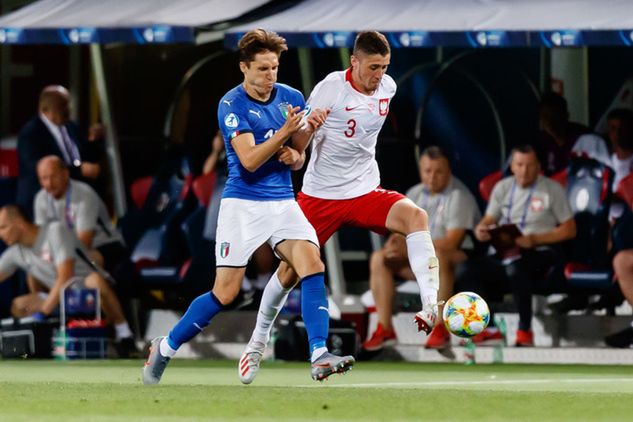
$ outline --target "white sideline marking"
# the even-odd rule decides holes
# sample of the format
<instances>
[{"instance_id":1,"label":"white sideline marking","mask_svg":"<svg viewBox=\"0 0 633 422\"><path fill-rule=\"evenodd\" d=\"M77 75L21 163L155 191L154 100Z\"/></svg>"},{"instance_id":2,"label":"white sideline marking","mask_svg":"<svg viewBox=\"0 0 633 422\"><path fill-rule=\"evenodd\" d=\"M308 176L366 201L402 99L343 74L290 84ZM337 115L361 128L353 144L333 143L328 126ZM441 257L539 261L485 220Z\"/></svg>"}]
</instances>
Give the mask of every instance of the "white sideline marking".
<instances>
[{"instance_id":1,"label":"white sideline marking","mask_svg":"<svg viewBox=\"0 0 633 422\"><path fill-rule=\"evenodd\" d=\"M633 382L633 378L588 378L566 379L553 379L524 379L502 380L495 379L476 381L436 381L414 382L397 382L375 383L344 384L334 385L328 385L327 388L385 388L392 387L399 388L433 386L462 386L517 384L544 384L567 383L592 383ZM298 386L302 388L321 388L321 385L310 384Z\"/></svg>"}]
</instances>

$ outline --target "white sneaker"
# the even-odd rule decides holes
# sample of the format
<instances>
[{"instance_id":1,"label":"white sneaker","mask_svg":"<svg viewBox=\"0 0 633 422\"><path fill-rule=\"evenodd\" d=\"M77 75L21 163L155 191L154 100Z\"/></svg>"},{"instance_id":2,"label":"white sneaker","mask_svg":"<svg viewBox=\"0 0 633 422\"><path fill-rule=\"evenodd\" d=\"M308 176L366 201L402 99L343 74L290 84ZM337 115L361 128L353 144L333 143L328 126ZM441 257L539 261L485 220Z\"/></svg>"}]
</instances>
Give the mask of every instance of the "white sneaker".
<instances>
[{"instance_id":1,"label":"white sneaker","mask_svg":"<svg viewBox=\"0 0 633 422\"><path fill-rule=\"evenodd\" d=\"M260 342L250 341L240 358L238 366L238 375L242 384L250 384L255 378L259 369L261 360L266 347L266 345Z\"/></svg>"}]
</instances>

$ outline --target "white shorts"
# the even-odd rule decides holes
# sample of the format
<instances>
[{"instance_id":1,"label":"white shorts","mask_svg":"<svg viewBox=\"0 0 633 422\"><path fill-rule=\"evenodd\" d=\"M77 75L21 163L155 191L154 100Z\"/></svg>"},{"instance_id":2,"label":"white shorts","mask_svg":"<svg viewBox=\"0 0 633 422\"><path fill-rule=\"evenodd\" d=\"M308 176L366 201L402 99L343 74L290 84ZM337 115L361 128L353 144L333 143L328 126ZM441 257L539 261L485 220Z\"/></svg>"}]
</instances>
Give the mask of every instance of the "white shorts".
<instances>
[{"instance_id":1,"label":"white shorts","mask_svg":"<svg viewBox=\"0 0 633 422\"><path fill-rule=\"evenodd\" d=\"M275 250L276 245L285 240L306 240L319 246L315 230L308 221L295 200L267 201L257 201L232 198L225 198L221 200L216 235L216 247L215 254L217 267L245 267L254 251L266 242Z\"/></svg>"}]
</instances>

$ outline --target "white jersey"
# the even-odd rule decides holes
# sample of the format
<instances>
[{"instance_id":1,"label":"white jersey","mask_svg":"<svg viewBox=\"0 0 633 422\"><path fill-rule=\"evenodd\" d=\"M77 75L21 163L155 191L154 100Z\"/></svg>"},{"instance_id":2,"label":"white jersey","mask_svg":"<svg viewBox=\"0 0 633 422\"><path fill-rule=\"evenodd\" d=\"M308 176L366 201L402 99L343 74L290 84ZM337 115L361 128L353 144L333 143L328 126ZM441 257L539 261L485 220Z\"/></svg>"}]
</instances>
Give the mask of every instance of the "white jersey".
<instances>
[{"instance_id":1,"label":"white jersey","mask_svg":"<svg viewBox=\"0 0 633 422\"><path fill-rule=\"evenodd\" d=\"M332 72L314 88L307 102L311 108L330 109L330 113L324 124L315 134L312 144L312 154L304 178L302 190L306 195L326 199L348 199L358 197L368 193L380 185L380 175L375 156L377 138L389 111L389 104L396 91L396 84L390 76L384 75L378 88L373 95L365 95L355 89L351 82L351 70Z\"/></svg>"}]
</instances>

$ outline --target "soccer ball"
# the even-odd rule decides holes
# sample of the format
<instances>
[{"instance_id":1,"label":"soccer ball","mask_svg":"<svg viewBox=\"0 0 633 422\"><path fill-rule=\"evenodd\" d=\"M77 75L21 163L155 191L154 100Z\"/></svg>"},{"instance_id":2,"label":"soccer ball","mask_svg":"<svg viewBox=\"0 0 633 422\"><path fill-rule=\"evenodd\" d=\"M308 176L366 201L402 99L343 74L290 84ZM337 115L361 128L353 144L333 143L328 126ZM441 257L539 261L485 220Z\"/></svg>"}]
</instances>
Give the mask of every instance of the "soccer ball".
<instances>
[{"instance_id":1,"label":"soccer ball","mask_svg":"<svg viewBox=\"0 0 633 422\"><path fill-rule=\"evenodd\" d=\"M468 338L481 333L488 325L490 318L490 312L487 304L482 297L475 293L471 292L460 292L451 297L444 306L443 313L443 318L446 328L452 333L460 337Z\"/></svg>"}]
</instances>

